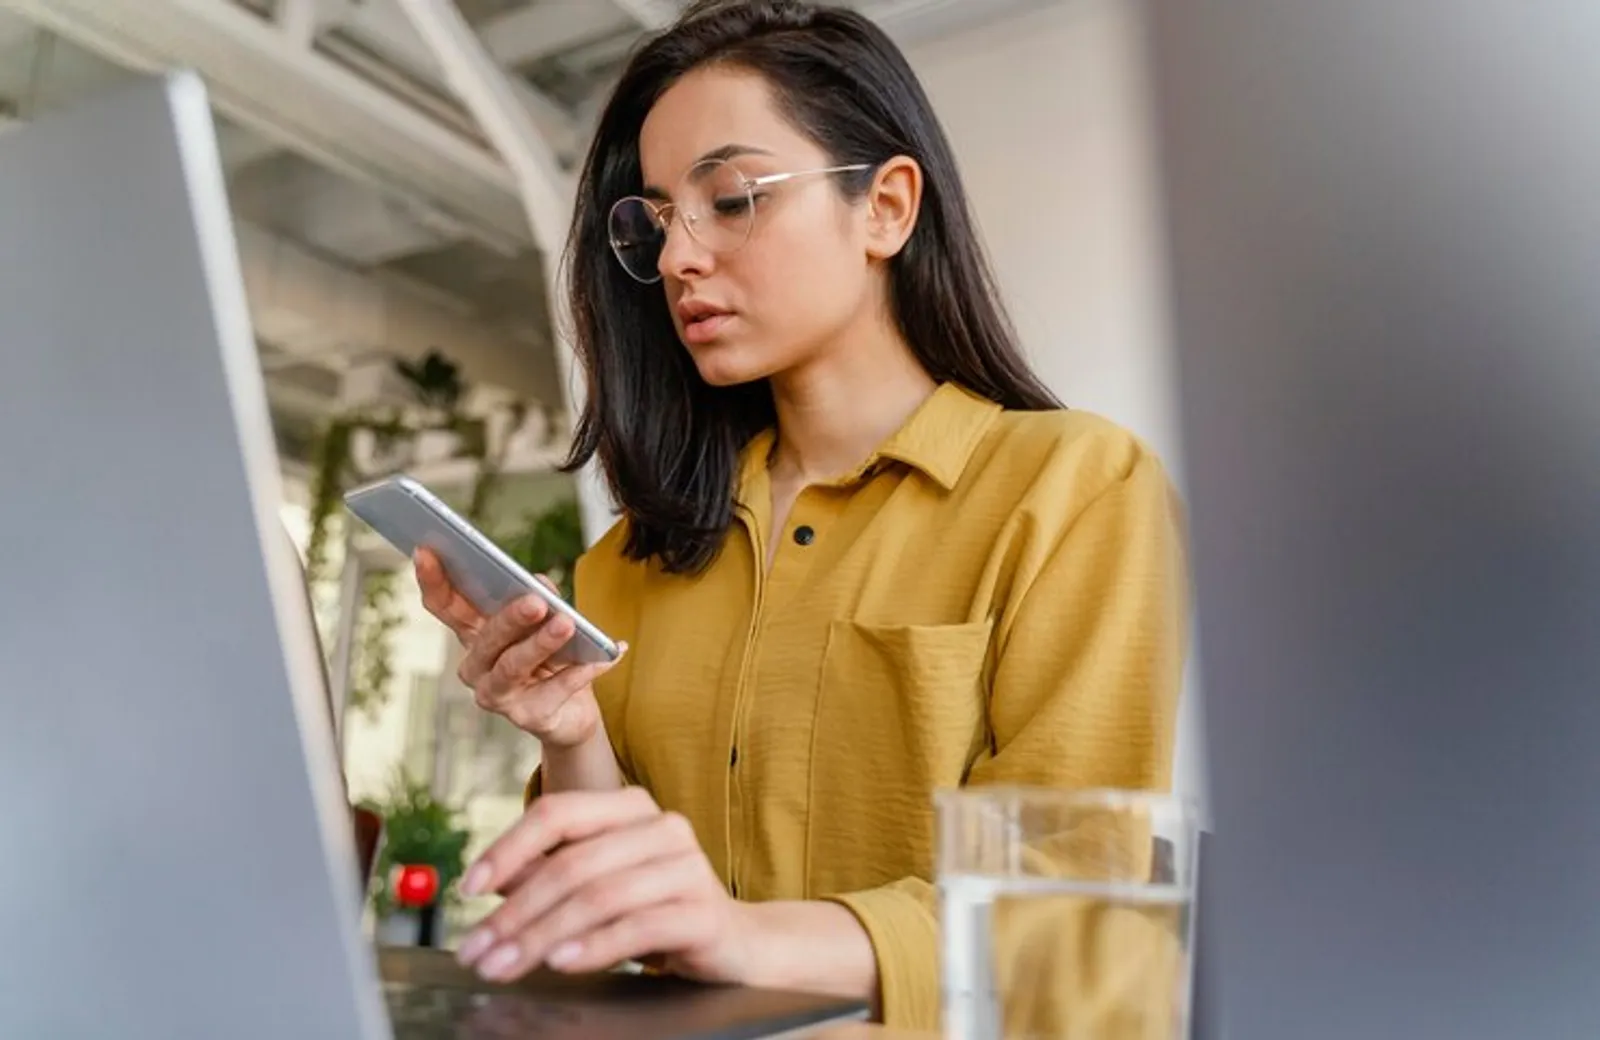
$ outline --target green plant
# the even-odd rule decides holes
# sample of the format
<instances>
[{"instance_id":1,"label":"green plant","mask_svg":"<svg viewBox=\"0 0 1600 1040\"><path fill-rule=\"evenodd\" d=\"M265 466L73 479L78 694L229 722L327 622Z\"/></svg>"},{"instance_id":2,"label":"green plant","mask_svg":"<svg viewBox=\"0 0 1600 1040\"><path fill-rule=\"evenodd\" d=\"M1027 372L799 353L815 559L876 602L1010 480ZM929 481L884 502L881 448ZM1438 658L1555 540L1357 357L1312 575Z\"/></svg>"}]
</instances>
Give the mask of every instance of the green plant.
<instances>
[{"instance_id":1,"label":"green plant","mask_svg":"<svg viewBox=\"0 0 1600 1040\"><path fill-rule=\"evenodd\" d=\"M335 418L327 424L317 448L310 490L310 531L306 555L305 578L313 591L336 577L330 568L329 539L343 527L334 521L341 517L342 496L347 487L363 477L355 471L351 458L352 439L357 430L371 431L380 450L414 434L397 415L354 414ZM379 572L365 576L355 624L356 652L347 705L374 718L387 700L391 673L389 637L404 622L395 596L395 573ZM334 643L331 631L323 631L324 646L331 654Z\"/></svg>"},{"instance_id":2,"label":"green plant","mask_svg":"<svg viewBox=\"0 0 1600 1040\"><path fill-rule=\"evenodd\" d=\"M402 769L397 771L387 796L381 801L363 803L365 807L383 817L384 838L375 866L375 875L379 883L373 885L372 898L375 912L381 916L396 909L386 880L395 866L405 865L431 865L439 872L440 905L460 899L455 884L465 870L465 851L471 836L467 829L458 825L460 810L440 802L426 783L416 780Z\"/></svg>"},{"instance_id":3,"label":"green plant","mask_svg":"<svg viewBox=\"0 0 1600 1040\"><path fill-rule=\"evenodd\" d=\"M578 502L574 499L562 499L542 512L528 515L524 527L498 540L503 549L533 574L544 574L557 584L563 596L570 602L574 594L573 582L575 565L585 549Z\"/></svg>"},{"instance_id":4,"label":"green plant","mask_svg":"<svg viewBox=\"0 0 1600 1040\"><path fill-rule=\"evenodd\" d=\"M409 383L419 403L442 412L453 414L465 390L458 366L435 349L428 351L420 362L416 363L400 360L395 361L395 371Z\"/></svg>"},{"instance_id":5,"label":"green plant","mask_svg":"<svg viewBox=\"0 0 1600 1040\"><path fill-rule=\"evenodd\" d=\"M395 361L394 370L405 380L416 403L436 414L415 424L406 422L399 409L351 413L330 419L316 446L309 510L310 530L306 563L306 580L314 589L333 579L328 541L338 529L343 494L352 484L376 478L382 474L358 472L351 457L356 433L370 432L379 451L385 453L401 443L414 442L423 431L447 430L458 436L457 456L476 460L480 465L466 510L467 518L477 523L488 509L497 486L502 458L489 450L487 421L480 417L462 415L457 410L467 390L456 365L437 350L430 350L420 362ZM355 624L356 652L347 704L375 718L387 701L392 670L390 639L404 621L396 600L394 572L367 575ZM512 427L519 425L527 411L521 404L511 406ZM324 638L331 652L333 640Z\"/></svg>"},{"instance_id":6,"label":"green plant","mask_svg":"<svg viewBox=\"0 0 1600 1040\"><path fill-rule=\"evenodd\" d=\"M390 650L390 642L394 632L405 622L398 603L397 574L394 570L372 571L365 576L361 602L355 627L358 639L347 703L348 709L361 711L373 722L387 700L388 687L393 674Z\"/></svg>"},{"instance_id":7,"label":"green plant","mask_svg":"<svg viewBox=\"0 0 1600 1040\"><path fill-rule=\"evenodd\" d=\"M306 580L313 585L327 579L328 557L327 545L330 532L330 522L337 509L344 479L349 466L350 442L353 430L348 420L334 419L323 431L315 452L315 469L311 480L309 513L310 533L306 555Z\"/></svg>"},{"instance_id":8,"label":"green plant","mask_svg":"<svg viewBox=\"0 0 1600 1040\"><path fill-rule=\"evenodd\" d=\"M344 491L358 475L354 473L351 458L352 442L355 432L362 430L370 431L381 447L415 435L397 415L374 416L358 413L332 419L327 423L317 447L314 472L311 479L309 516L310 530L306 563L307 580L315 584L331 577L328 571L328 543L332 520L338 512Z\"/></svg>"}]
</instances>

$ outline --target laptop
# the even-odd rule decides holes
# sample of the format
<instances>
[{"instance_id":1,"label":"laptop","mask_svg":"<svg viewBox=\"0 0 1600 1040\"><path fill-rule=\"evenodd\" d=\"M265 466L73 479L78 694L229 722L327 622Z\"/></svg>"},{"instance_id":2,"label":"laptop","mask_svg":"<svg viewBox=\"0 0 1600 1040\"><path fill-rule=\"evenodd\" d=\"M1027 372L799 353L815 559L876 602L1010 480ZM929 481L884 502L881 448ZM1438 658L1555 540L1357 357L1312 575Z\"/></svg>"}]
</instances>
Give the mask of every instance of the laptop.
<instances>
[{"instance_id":1,"label":"laptop","mask_svg":"<svg viewBox=\"0 0 1600 1040\"><path fill-rule=\"evenodd\" d=\"M137 1040L492 1037L738 1040L866 1014L859 1002L617 974L573 979L542 974L513 987L484 987L436 951L374 951L361 933L359 877L306 598L279 520L280 478L206 95L198 78L178 73L39 121L0 140L0 542L8 557L0 583L0 661L5 709L0 729L0 912L7 947L0 955L0 1036Z\"/></svg>"},{"instance_id":2,"label":"laptop","mask_svg":"<svg viewBox=\"0 0 1600 1040\"><path fill-rule=\"evenodd\" d=\"M1303 0L1175 0L1148 4L1171 259L1214 827L1200 912L1201 1025L1232 1040L1577 1038L1600 1035L1600 438L1600 5L1590 0Z\"/></svg>"}]
</instances>

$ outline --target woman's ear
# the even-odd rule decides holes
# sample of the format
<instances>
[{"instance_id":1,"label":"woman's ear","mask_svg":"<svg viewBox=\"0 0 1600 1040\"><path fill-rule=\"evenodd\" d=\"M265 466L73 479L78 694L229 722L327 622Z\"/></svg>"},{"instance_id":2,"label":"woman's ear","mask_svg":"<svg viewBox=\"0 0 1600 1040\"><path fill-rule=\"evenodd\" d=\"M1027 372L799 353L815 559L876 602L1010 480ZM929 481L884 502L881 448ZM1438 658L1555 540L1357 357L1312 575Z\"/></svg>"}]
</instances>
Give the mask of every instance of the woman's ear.
<instances>
[{"instance_id":1,"label":"woman's ear","mask_svg":"<svg viewBox=\"0 0 1600 1040\"><path fill-rule=\"evenodd\" d=\"M866 202L868 207L867 244L868 256L879 261L893 257L902 249L914 230L919 211L923 184L922 170L914 159L898 155L880 166L867 193Z\"/></svg>"}]
</instances>

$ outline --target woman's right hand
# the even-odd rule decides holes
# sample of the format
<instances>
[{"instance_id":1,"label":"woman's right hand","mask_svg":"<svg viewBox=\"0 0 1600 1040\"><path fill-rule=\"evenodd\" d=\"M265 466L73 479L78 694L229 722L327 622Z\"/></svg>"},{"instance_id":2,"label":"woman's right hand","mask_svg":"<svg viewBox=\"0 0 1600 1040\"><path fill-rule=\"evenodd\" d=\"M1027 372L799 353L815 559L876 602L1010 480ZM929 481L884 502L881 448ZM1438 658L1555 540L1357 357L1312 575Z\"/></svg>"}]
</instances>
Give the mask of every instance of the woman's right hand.
<instances>
[{"instance_id":1,"label":"woman's right hand","mask_svg":"<svg viewBox=\"0 0 1600 1040\"><path fill-rule=\"evenodd\" d=\"M574 748L590 739L599 729L600 714L591 683L616 662L571 666L549 662L549 657L575 634L572 620L550 609L540 597L531 595L517 600L487 618L468 602L451 583L435 553L421 548L413 561L425 608L454 632L465 651L457 676L472 689L479 707L503 716L550 748Z\"/></svg>"}]
</instances>

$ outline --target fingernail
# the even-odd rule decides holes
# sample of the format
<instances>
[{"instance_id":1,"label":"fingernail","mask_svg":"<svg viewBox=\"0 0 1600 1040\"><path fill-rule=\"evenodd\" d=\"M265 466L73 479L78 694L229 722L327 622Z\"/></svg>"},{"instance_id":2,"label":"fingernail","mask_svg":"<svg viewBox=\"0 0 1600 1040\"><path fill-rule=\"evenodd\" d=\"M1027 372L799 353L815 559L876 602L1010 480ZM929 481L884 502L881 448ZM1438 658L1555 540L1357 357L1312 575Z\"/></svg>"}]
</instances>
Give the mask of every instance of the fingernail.
<instances>
[{"instance_id":1,"label":"fingernail","mask_svg":"<svg viewBox=\"0 0 1600 1040\"><path fill-rule=\"evenodd\" d=\"M518 615L522 620L529 621L537 620L544 615L545 609L541 600L530 597L523 600L519 606Z\"/></svg>"},{"instance_id":2,"label":"fingernail","mask_svg":"<svg viewBox=\"0 0 1600 1040\"><path fill-rule=\"evenodd\" d=\"M626 641L618 642L618 652L616 660L620 660L629 651L629 645Z\"/></svg>"},{"instance_id":3,"label":"fingernail","mask_svg":"<svg viewBox=\"0 0 1600 1040\"><path fill-rule=\"evenodd\" d=\"M468 896L474 896L482 894L486 889L490 879L491 869L487 863L480 862L474 865L464 877L461 883L461 891Z\"/></svg>"},{"instance_id":4,"label":"fingernail","mask_svg":"<svg viewBox=\"0 0 1600 1040\"><path fill-rule=\"evenodd\" d=\"M496 948L486 956L479 966L479 974L487 979L498 980L510 972L519 957L519 950L513 945L507 944Z\"/></svg>"},{"instance_id":5,"label":"fingernail","mask_svg":"<svg viewBox=\"0 0 1600 1040\"><path fill-rule=\"evenodd\" d=\"M574 962L582 951L581 945L576 941L570 941L560 945L547 956L546 962L549 967L557 969L563 968Z\"/></svg>"},{"instance_id":6,"label":"fingernail","mask_svg":"<svg viewBox=\"0 0 1600 1040\"><path fill-rule=\"evenodd\" d=\"M458 962L465 966L469 966L486 952L494 944L495 936L493 932L486 928L481 928L469 933L462 942L457 952Z\"/></svg>"}]
</instances>

